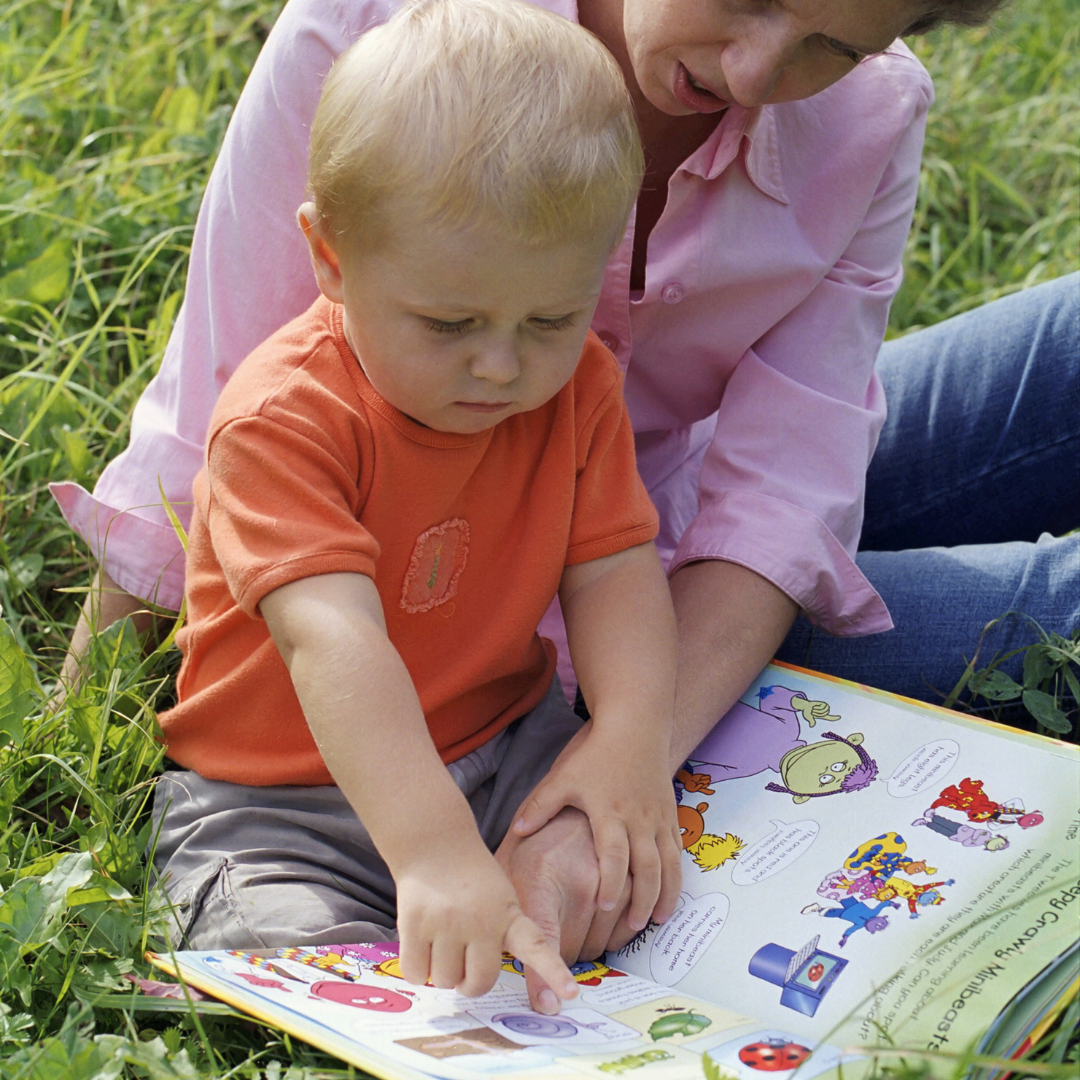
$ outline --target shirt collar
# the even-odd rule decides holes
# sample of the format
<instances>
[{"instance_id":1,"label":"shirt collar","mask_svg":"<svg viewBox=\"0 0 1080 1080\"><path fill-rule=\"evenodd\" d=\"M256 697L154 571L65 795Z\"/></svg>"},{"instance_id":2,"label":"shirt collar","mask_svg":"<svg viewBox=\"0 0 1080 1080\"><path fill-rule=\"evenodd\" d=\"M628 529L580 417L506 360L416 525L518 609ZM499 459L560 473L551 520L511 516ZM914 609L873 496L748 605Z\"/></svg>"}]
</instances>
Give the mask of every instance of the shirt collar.
<instances>
[{"instance_id":1,"label":"shirt collar","mask_svg":"<svg viewBox=\"0 0 1080 1080\"><path fill-rule=\"evenodd\" d=\"M785 205L791 202L784 186L775 116L771 107L763 106L750 109L734 104L729 106L713 133L684 163L682 169L709 180L715 179L728 167L738 154L745 139L747 146L744 161L746 171L752 183L764 194Z\"/></svg>"}]
</instances>

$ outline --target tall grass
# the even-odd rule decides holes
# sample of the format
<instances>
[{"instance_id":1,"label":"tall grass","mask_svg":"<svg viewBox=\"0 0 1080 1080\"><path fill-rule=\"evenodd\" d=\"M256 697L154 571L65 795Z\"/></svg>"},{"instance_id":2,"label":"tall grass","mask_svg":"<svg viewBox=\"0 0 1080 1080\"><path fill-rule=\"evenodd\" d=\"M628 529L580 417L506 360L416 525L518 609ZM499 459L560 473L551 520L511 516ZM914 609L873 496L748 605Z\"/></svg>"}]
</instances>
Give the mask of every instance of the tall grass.
<instances>
[{"instance_id":1,"label":"tall grass","mask_svg":"<svg viewBox=\"0 0 1080 1080\"><path fill-rule=\"evenodd\" d=\"M148 784L161 765L154 713L168 692L175 655L164 646L145 656L129 628L117 627L97 639L87 684L62 710L50 715L41 705L59 663L90 568L85 550L66 528L45 489L50 480L75 479L89 486L126 440L130 409L158 364L181 297L186 253L200 193L240 87L280 4L266 0L10 0L0 13L0 605L0 849L0 1080L73 1080L120 1076L253 1075L273 1062L348 1076L325 1057L251 1024L216 1015L132 1011L114 1007L160 915L160 898L148 887L141 852L148 837ZM894 308L892 332L927 324L1002 293L1070 271L1078 265L1078 8L1076 0L1023 0L991 30L940 33L915 45L938 85L905 286ZM1076 1073L1067 1039L1044 1047L1051 1073Z\"/></svg>"}]
</instances>

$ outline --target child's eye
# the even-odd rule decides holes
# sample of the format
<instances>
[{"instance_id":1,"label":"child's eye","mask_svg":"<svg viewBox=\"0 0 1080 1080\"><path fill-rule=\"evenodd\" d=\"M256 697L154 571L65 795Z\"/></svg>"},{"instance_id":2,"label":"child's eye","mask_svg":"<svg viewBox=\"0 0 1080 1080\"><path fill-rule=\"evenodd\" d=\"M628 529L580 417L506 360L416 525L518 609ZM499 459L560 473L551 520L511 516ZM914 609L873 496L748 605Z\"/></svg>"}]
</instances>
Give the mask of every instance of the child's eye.
<instances>
[{"instance_id":1,"label":"child's eye","mask_svg":"<svg viewBox=\"0 0 1080 1080\"><path fill-rule=\"evenodd\" d=\"M557 331L569 328L573 323L574 320L572 315L567 315L556 318L536 318L531 321L539 328L545 330L553 330Z\"/></svg>"},{"instance_id":2,"label":"child's eye","mask_svg":"<svg viewBox=\"0 0 1080 1080\"><path fill-rule=\"evenodd\" d=\"M834 55L843 57L854 63L857 63L864 59L865 55L828 37L823 36L820 38L826 50Z\"/></svg>"},{"instance_id":3,"label":"child's eye","mask_svg":"<svg viewBox=\"0 0 1080 1080\"><path fill-rule=\"evenodd\" d=\"M436 333L456 335L461 334L468 330L472 324L472 319L461 320L454 322L432 319L426 319L425 321L429 329Z\"/></svg>"}]
</instances>

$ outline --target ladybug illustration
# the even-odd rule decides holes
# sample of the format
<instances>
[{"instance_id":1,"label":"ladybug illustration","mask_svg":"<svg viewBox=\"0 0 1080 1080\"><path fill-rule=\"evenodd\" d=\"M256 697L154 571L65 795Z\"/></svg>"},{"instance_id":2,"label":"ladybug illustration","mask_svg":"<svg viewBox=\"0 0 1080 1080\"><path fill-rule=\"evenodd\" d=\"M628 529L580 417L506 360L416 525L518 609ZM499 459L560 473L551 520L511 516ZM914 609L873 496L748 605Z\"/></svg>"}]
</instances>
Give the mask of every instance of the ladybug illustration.
<instances>
[{"instance_id":1,"label":"ladybug illustration","mask_svg":"<svg viewBox=\"0 0 1080 1080\"><path fill-rule=\"evenodd\" d=\"M760 1071L774 1072L791 1070L799 1066L810 1056L811 1052L809 1048L793 1042L786 1042L781 1039L771 1038L762 1041L749 1044L741 1048L738 1055L743 1064Z\"/></svg>"}]
</instances>

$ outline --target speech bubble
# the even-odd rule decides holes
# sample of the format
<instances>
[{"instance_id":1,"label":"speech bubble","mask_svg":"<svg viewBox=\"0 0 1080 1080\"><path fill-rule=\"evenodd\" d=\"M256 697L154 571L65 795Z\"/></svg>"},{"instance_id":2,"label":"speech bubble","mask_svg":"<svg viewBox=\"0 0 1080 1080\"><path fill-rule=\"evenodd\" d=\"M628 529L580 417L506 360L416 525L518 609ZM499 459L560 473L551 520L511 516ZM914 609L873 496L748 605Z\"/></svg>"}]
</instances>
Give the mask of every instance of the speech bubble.
<instances>
[{"instance_id":1,"label":"speech bubble","mask_svg":"<svg viewBox=\"0 0 1080 1080\"><path fill-rule=\"evenodd\" d=\"M664 986L673 986L689 973L724 926L730 906L727 896L720 893L709 893L695 898L683 893L684 903L660 929L653 940L650 955L650 972L654 981Z\"/></svg>"},{"instance_id":2,"label":"speech bubble","mask_svg":"<svg viewBox=\"0 0 1080 1080\"><path fill-rule=\"evenodd\" d=\"M777 819L772 819L773 831L739 854L737 863L732 872L732 881L739 886L753 885L772 876L800 857L816 839L820 826L816 821L808 819L789 824Z\"/></svg>"},{"instance_id":3,"label":"speech bubble","mask_svg":"<svg viewBox=\"0 0 1080 1080\"><path fill-rule=\"evenodd\" d=\"M919 793L943 779L956 763L960 750L958 743L947 738L923 745L901 762L888 781L888 794L898 798L905 798Z\"/></svg>"}]
</instances>

